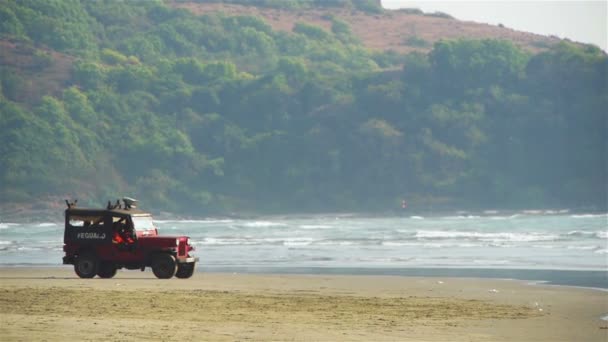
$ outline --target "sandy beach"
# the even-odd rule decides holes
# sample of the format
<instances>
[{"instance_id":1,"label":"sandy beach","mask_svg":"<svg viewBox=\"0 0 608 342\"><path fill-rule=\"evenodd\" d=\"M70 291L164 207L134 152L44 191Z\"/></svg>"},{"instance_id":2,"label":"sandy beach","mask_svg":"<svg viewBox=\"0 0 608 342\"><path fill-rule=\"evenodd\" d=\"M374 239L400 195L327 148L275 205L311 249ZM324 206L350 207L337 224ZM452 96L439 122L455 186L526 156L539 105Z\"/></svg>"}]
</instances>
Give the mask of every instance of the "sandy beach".
<instances>
[{"instance_id":1,"label":"sandy beach","mask_svg":"<svg viewBox=\"0 0 608 342\"><path fill-rule=\"evenodd\" d=\"M588 289L526 284L522 281L485 279L379 276L300 275L271 275L196 273L191 279L157 280L150 272L120 271L114 279L78 279L69 267L43 268L0 268L0 335L3 341L66 341L199 340L240 341L251 340L308 341L312 340L335 341L351 340L374 341L606 341L608 337L608 322L600 319L608 312L608 292Z\"/></svg>"}]
</instances>

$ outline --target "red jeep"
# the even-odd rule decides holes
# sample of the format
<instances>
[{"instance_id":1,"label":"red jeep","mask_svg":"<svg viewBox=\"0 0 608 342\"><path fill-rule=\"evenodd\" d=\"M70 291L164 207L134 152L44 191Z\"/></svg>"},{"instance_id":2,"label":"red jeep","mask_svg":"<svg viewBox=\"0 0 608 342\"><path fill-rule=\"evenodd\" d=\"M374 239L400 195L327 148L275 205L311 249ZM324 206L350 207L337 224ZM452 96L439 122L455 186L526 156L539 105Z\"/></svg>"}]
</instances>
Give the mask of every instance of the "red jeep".
<instances>
[{"instance_id":1,"label":"red jeep","mask_svg":"<svg viewBox=\"0 0 608 342\"><path fill-rule=\"evenodd\" d=\"M82 278L92 278L96 275L102 278L112 278L120 268L133 269L140 269L144 271L145 267L151 267L154 274L157 278L167 279L175 276L179 278L187 278L192 277L197 259L189 254L195 249L188 243L189 238L185 236L159 236L150 214L136 208L136 201L130 198L124 198L122 205L119 200L113 206L109 201L106 209L95 209L77 208L75 202L71 203L66 200L68 207L65 212L64 251L63 264L73 264L76 274Z\"/></svg>"}]
</instances>

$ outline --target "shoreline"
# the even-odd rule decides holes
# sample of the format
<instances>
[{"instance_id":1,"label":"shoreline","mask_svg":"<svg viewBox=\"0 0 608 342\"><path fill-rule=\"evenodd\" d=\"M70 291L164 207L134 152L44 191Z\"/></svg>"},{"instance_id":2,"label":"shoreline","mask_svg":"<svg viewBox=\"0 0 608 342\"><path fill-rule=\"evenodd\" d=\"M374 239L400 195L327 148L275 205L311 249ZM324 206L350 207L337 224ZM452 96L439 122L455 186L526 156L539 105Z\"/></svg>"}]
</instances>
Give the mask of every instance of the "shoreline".
<instances>
[{"instance_id":1,"label":"shoreline","mask_svg":"<svg viewBox=\"0 0 608 342\"><path fill-rule=\"evenodd\" d=\"M482 279L451 277L409 277L385 275L275 274L244 274L197 272L189 279L157 280L150 271L121 271L112 279L79 279L70 268L0 267L0 334L4 340L185 340L329 340L476 341L605 341L608 333L608 321L602 320L608 312L606 293L588 289L535 285L516 280Z\"/></svg>"},{"instance_id":2,"label":"shoreline","mask_svg":"<svg viewBox=\"0 0 608 342\"><path fill-rule=\"evenodd\" d=\"M552 286L587 289L608 292L608 270L552 269L512 268L435 267L411 267L405 268L383 267L367 268L351 267L308 267L302 266L288 267L264 266L260 267L248 266L215 266L197 265L196 272L219 274L270 275L303 275L316 276L331 275L358 276L388 276L411 277L442 278L448 277L455 278L510 280L525 282L533 285ZM30 265L18 264L0 264L0 272L4 269L72 269L71 265L56 264L52 265L34 264ZM152 271L147 267L146 272Z\"/></svg>"}]
</instances>

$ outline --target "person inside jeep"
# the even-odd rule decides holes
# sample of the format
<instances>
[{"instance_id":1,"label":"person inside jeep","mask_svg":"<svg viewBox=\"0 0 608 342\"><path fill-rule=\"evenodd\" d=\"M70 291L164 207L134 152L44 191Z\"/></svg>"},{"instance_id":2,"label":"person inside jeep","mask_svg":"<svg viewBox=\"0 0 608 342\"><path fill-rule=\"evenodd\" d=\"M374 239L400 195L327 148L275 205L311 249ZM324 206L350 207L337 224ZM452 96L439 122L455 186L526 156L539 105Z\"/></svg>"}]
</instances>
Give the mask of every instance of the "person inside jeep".
<instances>
[{"instance_id":1,"label":"person inside jeep","mask_svg":"<svg viewBox=\"0 0 608 342\"><path fill-rule=\"evenodd\" d=\"M132 229L129 229L127 223L122 220L121 221L115 222L113 226L114 230L113 237L113 243L117 244L128 245L135 243L134 242L132 231Z\"/></svg>"}]
</instances>

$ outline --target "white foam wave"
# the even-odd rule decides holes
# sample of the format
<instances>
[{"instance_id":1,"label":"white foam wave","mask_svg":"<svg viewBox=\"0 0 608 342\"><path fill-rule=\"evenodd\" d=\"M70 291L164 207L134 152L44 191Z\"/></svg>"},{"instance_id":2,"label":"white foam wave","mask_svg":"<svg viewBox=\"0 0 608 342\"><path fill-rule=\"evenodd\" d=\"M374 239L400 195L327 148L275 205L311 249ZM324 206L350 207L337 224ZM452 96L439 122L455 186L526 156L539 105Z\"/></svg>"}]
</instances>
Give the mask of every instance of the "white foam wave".
<instances>
[{"instance_id":1,"label":"white foam wave","mask_svg":"<svg viewBox=\"0 0 608 342\"><path fill-rule=\"evenodd\" d=\"M0 229L7 229L11 227L19 226L21 224L15 223L0 223Z\"/></svg>"},{"instance_id":2,"label":"white foam wave","mask_svg":"<svg viewBox=\"0 0 608 342\"><path fill-rule=\"evenodd\" d=\"M472 261L474 262L473 263L477 265L484 265L488 266L493 265L505 265L510 264L513 262L509 260L488 260L476 259Z\"/></svg>"},{"instance_id":3,"label":"white foam wave","mask_svg":"<svg viewBox=\"0 0 608 342\"><path fill-rule=\"evenodd\" d=\"M608 231L600 231L596 233L596 236L599 238L604 239L608 239Z\"/></svg>"},{"instance_id":4,"label":"white foam wave","mask_svg":"<svg viewBox=\"0 0 608 342\"><path fill-rule=\"evenodd\" d=\"M230 223L234 222L234 220L228 219L212 219L190 220L159 220L155 219L154 221L155 223L166 224L173 223L173 224L177 223L192 224L190 223L201 224L209 224L226 223Z\"/></svg>"},{"instance_id":5,"label":"white foam wave","mask_svg":"<svg viewBox=\"0 0 608 342\"><path fill-rule=\"evenodd\" d=\"M32 251L39 250L42 248L38 247L33 247L21 246L16 249L16 250L21 251Z\"/></svg>"},{"instance_id":6,"label":"white foam wave","mask_svg":"<svg viewBox=\"0 0 608 342\"><path fill-rule=\"evenodd\" d=\"M485 218L488 218L486 219L497 220L506 220L514 217L510 216L489 216Z\"/></svg>"},{"instance_id":7,"label":"white foam wave","mask_svg":"<svg viewBox=\"0 0 608 342\"><path fill-rule=\"evenodd\" d=\"M45 223L40 223L36 226L41 227L48 227L57 226L57 223L47 222L43 222Z\"/></svg>"},{"instance_id":8,"label":"white foam wave","mask_svg":"<svg viewBox=\"0 0 608 342\"><path fill-rule=\"evenodd\" d=\"M333 228L333 227L329 225L313 224L303 224L305 225L300 225L299 228L306 229L329 229Z\"/></svg>"},{"instance_id":9,"label":"white foam wave","mask_svg":"<svg viewBox=\"0 0 608 342\"><path fill-rule=\"evenodd\" d=\"M594 253L599 254L608 254L608 249L597 249L599 250L595 250Z\"/></svg>"},{"instance_id":10,"label":"white foam wave","mask_svg":"<svg viewBox=\"0 0 608 342\"><path fill-rule=\"evenodd\" d=\"M556 240L560 237L554 234L540 233L507 233L503 232L499 233L485 233L477 232L455 231L426 231L417 231L415 236L420 239L470 239L482 241L497 242L505 241L516 242L547 241L552 241Z\"/></svg>"},{"instance_id":11,"label":"white foam wave","mask_svg":"<svg viewBox=\"0 0 608 342\"><path fill-rule=\"evenodd\" d=\"M419 216L411 216L410 219L423 220L424 218L425 217Z\"/></svg>"},{"instance_id":12,"label":"white foam wave","mask_svg":"<svg viewBox=\"0 0 608 342\"><path fill-rule=\"evenodd\" d=\"M329 240L325 240L327 241L322 241L315 243L315 245L326 246L350 246L358 244L354 241L341 241Z\"/></svg>"},{"instance_id":13,"label":"white foam wave","mask_svg":"<svg viewBox=\"0 0 608 342\"><path fill-rule=\"evenodd\" d=\"M256 245L261 243L256 240L252 239L240 238L217 238L209 237L202 240L194 240L191 242L195 245L201 244L204 245Z\"/></svg>"},{"instance_id":14,"label":"white foam wave","mask_svg":"<svg viewBox=\"0 0 608 342\"><path fill-rule=\"evenodd\" d=\"M549 215L564 214L568 213L571 210L567 209L558 209L556 210L545 210L544 213L545 214Z\"/></svg>"},{"instance_id":15,"label":"white foam wave","mask_svg":"<svg viewBox=\"0 0 608 342\"><path fill-rule=\"evenodd\" d=\"M429 242L425 243L417 242L393 241L384 241L380 244L383 246L390 247L412 247L435 248L466 248L483 247L483 244L467 243L435 243Z\"/></svg>"},{"instance_id":16,"label":"white foam wave","mask_svg":"<svg viewBox=\"0 0 608 342\"><path fill-rule=\"evenodd\" d=\"M255 221L251 222L248 222L244 223L244 226L249 227L275 227L286 226L286 224L277 222L265 221Z\"/></svg>"},{"instance_id":17,"label":"white foam wave","mask_svg":"<svg viewBox=\"0 0 608 342\"><path fill-rule=\"evenodd\" d=\"M593 218L608 217L608 213L603 213L601 214L578 214L570 215L571 218Z\"/></svg>"},{"instance_id":18,"label":"white foam wave","mask_svg":"<svg viewBox=\"0 0 608 342\"><path fill-rule=\"evenodd\" d=\"M283 241L283 245L288 246L307 246L311 244L314 240L315 239L309 238L289 238L284 240Z\"/></svg>"},{"instance_id":19,"label":"white foam wave","mask_svg":"<svg viewBox=\"0 0 608 342\"><path fill-rule=\"evenodd\" d=\"M475 215L460 215L458 216L448 216L440 218L442 219L460 219L458 220L467 219L477 219L481 218L481 216Z\"/></svg>"},{"instance_id":20,"label":"white foam wave","mask_svg":"<svg viewBox=\"0 0 608 342\"><path fill-rule=\"evenodd\" d=\"M264 238L242 237L227 237L223 238L219 237L215 238L209 237L202 240L194 240L191 242L195 245L199 244L204 245L273 245L296 246L304 246L309 245L316 241L315 239L306 237L302 238Z\"/></svg>"},{"instance_id":21,"label":"white foam wave","mask_svg":"<svg viewBox=\"0 0 608 342\"><path fill-rule=\"evenodd\" d=\"M531 247L535 248L546 249L555 249L560 247L556 245L532 245Z\"/></svg>"},{"instance_id":22,"label":"white foam wave","mask_svg":"<svg viewBox=\"0 0 608 342\"><path fill-rule=\"evenodd\" d=\"M601 248L598 246L567 246L566 249L573 250L597 250Z\"/></svg>"},{"instance_id":23,"label":"white foam wave","mask_svg":"<svg viewBox=\"0 0 608 342\"><path fill-rule=\"evenodd\" d=\"M411 258L391 257L373 257L371 258L357 258L357 261L362 262L386 263L401 262L409 262L415 260L415 258Z\"/></svg>"}]
</instances>

